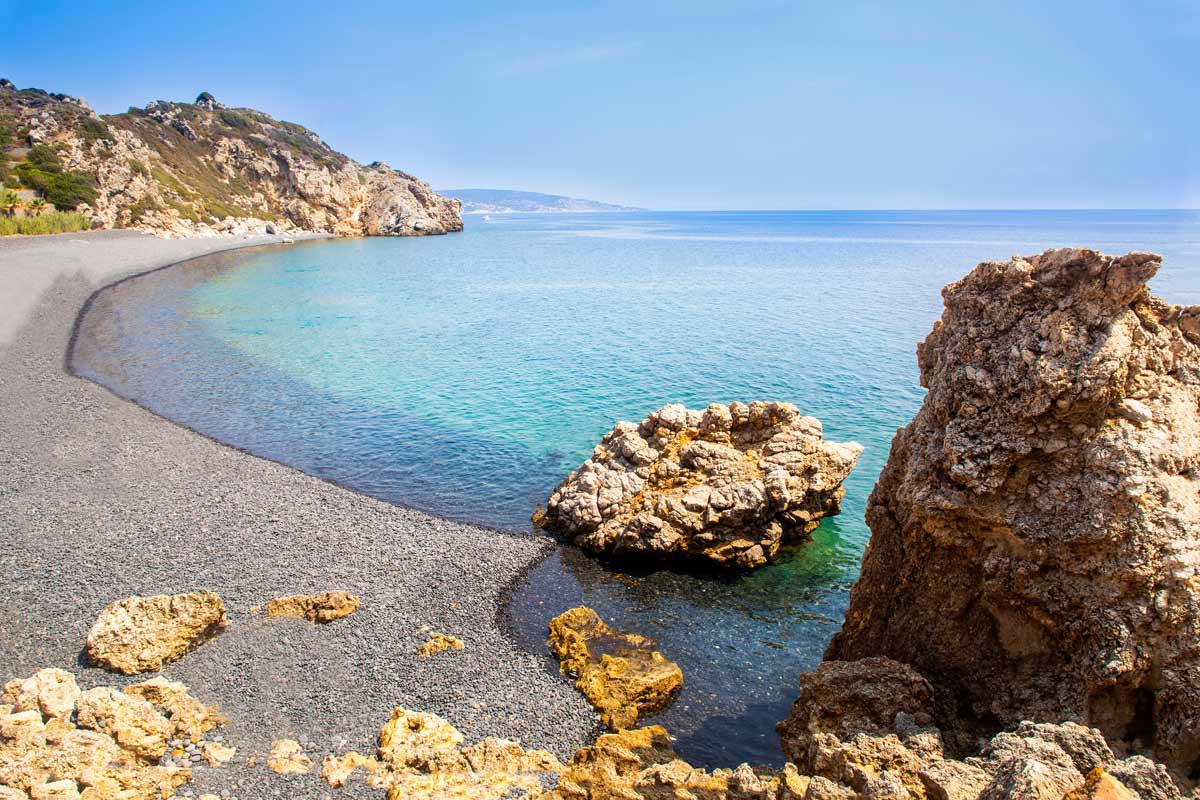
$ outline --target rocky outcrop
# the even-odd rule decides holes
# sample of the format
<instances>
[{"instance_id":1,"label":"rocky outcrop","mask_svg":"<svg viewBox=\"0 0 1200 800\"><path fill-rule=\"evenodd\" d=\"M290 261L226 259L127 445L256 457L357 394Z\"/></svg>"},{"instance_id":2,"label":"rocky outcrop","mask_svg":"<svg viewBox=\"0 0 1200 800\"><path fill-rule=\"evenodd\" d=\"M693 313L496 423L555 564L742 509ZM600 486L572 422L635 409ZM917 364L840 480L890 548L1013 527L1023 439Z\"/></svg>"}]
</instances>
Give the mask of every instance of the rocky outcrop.
<instances>
[{"instance_id":1,"label":"rocky outcrop","mask_svg":"<svg viewBox=\"0 0 1200 800\"><path fill-rule=\"evenodd\" d=\"M938 713L932 685L909 667L886 658L871 658L853 662L828 661L801 679L801 694L786 722L779 726L783 750L799 774L809 776L830 797L929 800L1069 800L1136 797L1182 799L1181 788L1163 767L1140 756L1122 759L1112 751L1100 730L1073 723L1022 723L985 741L975 754L958 760L947 752L942 731L932 722ZM1139 787L1155 786L1153 793Z\"/></svg>"},{"instance_id":2,"label":"rocky outcrop","mask_svg":"<svg viewBox=\"0 0 1200 800\"><path fill-rule=\"evenodd\" d=\"M460 201L440 196L423 181L379 162L364 166L330 148L319 136L297 124L278 120L254 109L229 109L204 92L195 104L155 101L123 114L98 116L83 101L34 89L18 90L10 84L0 87L0 125L10 128L22 143L48 145L60 151L65 170L84 176L95 189L96 199L80 208L98 227L136 227L167 236L228 235L306 231L351 236L409 236L461 231Z\"/></svg>"},{"instance_id":3,"label":"rocky outcrop","mask_svg":"<svg viewBox=\"0 0 1200 800\"><path fill-rule=\"evenodd\" d=\"M124 674L134 674L159 669L221 632L226 625L224 604L218 596L210 591L176 595L135 596L112 603L101 612L88 634L85 649L90 663Z\"/></svg>"},{"instance_id":4,"label":"rocky outcrop","mask_svg":"<svg viewBox=\"0 0 1200 800\"><path fill-rule=\"evenodd\" d=\"M548 644L559 661L562 672L575 676L575 685L601 714L601 721L613 730L633 728L640 715L663 710L674 698L683 686L683 674L678 665L653 648L654 642L645 636L614 631L590 608L576 607L554 618L549 625L550 635Z\"/></svg>"},{"instance_id":5,"label":"rocky outcrop","mask_svg":"<svg viewBox=\"0 0 1200 800\"><path fill-rule=\"evenodd\" d=\"M1023 720L1079 719L1130 751L1149 749L1184 774L1200 768L1200 454L1200 307L1177 308L1151 296L1145 284L1159 268L1160 257L1140 252L1113 258L1088 250L1057 250L1005 263L985 263L944 290L945 314L917 350L926 399L913 422L899 432L866 514L872 534L843 628L826 653L833 660L885 655L919 668L945 697L960 699L959 718L1012 726Z\"/></svg>"},{"instance_id":6,"label":"rocky outcrop","mask_svg":"<svg viewBox=\"0 0 1200 800\"><path fill-rule=\"evenodd\" d=\"M97 666L125 674L134 674L158 669L221 632L226 625L224 604L216 594L209 591L177 595L136 596L113 602L103 610L88 633L85 650L90 661Z\"/></svg>"},{"instance_id":7,"label":"rocky outcrop","mask_svg":"<svg viewBox=\"0 0 1200 800\"><path fill-rule=\"evenodd\" d=\"M678 558L747 569L765 564L785 542L809 536L823 517L838 513L844 491L841 486L863 450L859 444L824 441L821 423L788 403L713 404L702 412L668 404L637 425L621 421L596 447L591 457L553 492L544 511L539 509L533 520L536 526L570 536L578 546L597 553L642 558Z\"/></svg>"},{"instance_id":8,"label":"rocky outcrop","mask_svg":"<svg viewBox=\"0 0 1200 800\"><path fill-rule=\"evenodd\" d=\"M193 729L194 720L220 721L219 713L194 699L182 685L158 680L129 687L123 692L110 687L97 687L81 693L71 673L47 668L26 679L8 682L0 699L0 800L27 800L31 798L86 798L90 800L153 800L174 795L174 789L191 780L190 769L170 765L167 744L175 733ZM157 698L176 710L189 709L184 718L163 711L145 697ZM212 730L205 722L202 730Z\"/></svg>"},{"instance_id":9,"label":"rocky outcrop","mask_svg":"<svg viewBox=\"0 0 1200 800\"><path fill-rule=\"evenodd\" d=\"M306 619L310 622L324 624L348 616L356 611L361 604L358 597L348 592L337 590L314 595L294 595L270 600L266 605L267 617L297 617Z\"/></svg>"}]
</instances>

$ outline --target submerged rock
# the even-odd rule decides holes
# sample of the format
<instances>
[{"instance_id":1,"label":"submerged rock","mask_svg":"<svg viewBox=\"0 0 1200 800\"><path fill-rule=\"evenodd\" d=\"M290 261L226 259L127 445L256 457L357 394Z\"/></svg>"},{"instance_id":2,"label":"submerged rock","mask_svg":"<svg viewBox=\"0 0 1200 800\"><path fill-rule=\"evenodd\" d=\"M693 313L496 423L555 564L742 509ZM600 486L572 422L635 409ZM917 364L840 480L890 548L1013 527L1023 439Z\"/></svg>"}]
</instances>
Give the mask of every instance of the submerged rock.
<instances>
[{"instance_id":1,"label":"submerged rock","mask_svg":"<svg viewBox=\"0 0 1200 800\"><path fill-rule=\"evenodd\" d=\"M561 671L575 676L575 685L601 714L602 723L613 729L632 728L641 714L652 713L666 707L682 688L684 675L678 665L653 649L654 641L638 634L621 633L612 629L590 608L578 607L565 612L551 621L549 645L560 662Z\"/></svg>"},{"instance_id":2,"label":"submerged rock","mask_svg":"<svg viewBox=\"0 0 1200 800\"><path fill-rule=\"evenodd\" d=\"M337 590L314 595L294 595L270 600L266 606L267 617L297 617L304 618L314 623L327 623L348 616L358 610L360 602L358 597L348 592Z\"/></svg>"},{"instance_id":3,"label":"submerged rock","mask_svg":"<svg viewBox=\"0 0 1200 800\"><path fill-rule=\"evenodd\" d=\"M844 492L841 485L863 450L859 444L824 441L820 421L803 415L792 404L755 402L749 404L711 405L702 412L667 404L638 425L622 421L598 444L590 458L551 494L546 509L533 515L536 526L570 536L577 545L592 552L622 556L687 559L747 569L765 564L785 542L809 536L823 517L838 513Z\"/></svg>"},{"instance_id":4,"label":"submerged rock","mask_svg":"<svg viewBox=\"0 0 1200 800\"><path fill-rule=\"evenodd\" d=\"M190 649L217 635L225 627L225 608L220 598L211 591L177 595L135 596L114 602L102 611L87 635L86 652L91 663L125 675L160 669L166 664L179 658Z\"/></svg>"},{"instance_id":5,"label":"submerged rock","mask_svg":"<svg viewBox=\"0 0 1200 800\"><path fill-rule=\"evenodd\" d=\"M1001 263L985 263L944 290L945 312L917 353L927 397L913 422L899 432L866 513L872 534L843 628L829 648L826 658L849 660L881 654L911 664L948 697L961 698L960 718L992 720L1010 728L1023 720L1080 720L1134 749L1149 748L1184 774L1200 767L1200 469L1200 307L1176 307L1150 296L1146 283L1159 268L1160 257L1140 252L1114 258L1089 250L1063 249Z\"/></svg>"}]
</instances>

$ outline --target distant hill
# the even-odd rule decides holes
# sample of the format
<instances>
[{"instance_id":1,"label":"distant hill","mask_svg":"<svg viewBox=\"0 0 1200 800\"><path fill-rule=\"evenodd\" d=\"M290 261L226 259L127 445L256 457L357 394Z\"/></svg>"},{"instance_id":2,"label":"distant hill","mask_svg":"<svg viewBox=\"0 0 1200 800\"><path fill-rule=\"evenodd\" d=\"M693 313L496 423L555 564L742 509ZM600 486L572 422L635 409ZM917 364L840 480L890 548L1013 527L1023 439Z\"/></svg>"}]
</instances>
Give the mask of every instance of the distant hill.
<instances>
[{"instance_id":1,"label":"distant hill","mask_svg":"<svg viewBox=\"0 0 1200 800\"><path fill-rule=\"evenodd\" d=\"M500 213L547 213L637 211L641 209L583 199L541 193L511 190L476 188L472 189L438 190L441 195L461 200L463 214Z\"/></svg>"},{"instance_id":2,"label":"distant hill","mask_svg":"<svg viewBox=\"0 0 1200 800\"><path fill-rule=\"evenodd\" d=\"M173 236L260 229L329 232L341 235L420 235L462 230L459 202L436 195L426 182L378 162L363 166L328 146L315 132L250 108L228 108L204 92L192 103L157 101L121 114L99 116L81 99L37 89L19 89L10 81L0 78L0 189L21 187L39 192L50 205L82 213L93 227L135 227Z\"/></svg>"}]
</instances>

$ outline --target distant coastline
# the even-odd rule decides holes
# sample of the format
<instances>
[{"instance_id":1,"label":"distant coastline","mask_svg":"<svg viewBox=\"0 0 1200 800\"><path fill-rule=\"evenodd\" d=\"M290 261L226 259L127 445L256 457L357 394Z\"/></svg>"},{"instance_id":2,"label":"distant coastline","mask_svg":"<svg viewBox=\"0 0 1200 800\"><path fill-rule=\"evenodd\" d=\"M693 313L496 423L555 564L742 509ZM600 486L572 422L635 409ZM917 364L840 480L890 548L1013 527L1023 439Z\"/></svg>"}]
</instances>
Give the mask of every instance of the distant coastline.
<instances>
[{"instance_id":1,"label":"distant coastline","mask_svg":"<svg viewBox=\"0 0 1200 800\"><path fill-rule=\"evenodd\" d=\"M645 209L565 196L533 192L499 189L466 188L462 189L439 189L437 193L462 201L462 214L552 213L595 212L622 212L641 211Z\"/></svg>"}]
</instances>

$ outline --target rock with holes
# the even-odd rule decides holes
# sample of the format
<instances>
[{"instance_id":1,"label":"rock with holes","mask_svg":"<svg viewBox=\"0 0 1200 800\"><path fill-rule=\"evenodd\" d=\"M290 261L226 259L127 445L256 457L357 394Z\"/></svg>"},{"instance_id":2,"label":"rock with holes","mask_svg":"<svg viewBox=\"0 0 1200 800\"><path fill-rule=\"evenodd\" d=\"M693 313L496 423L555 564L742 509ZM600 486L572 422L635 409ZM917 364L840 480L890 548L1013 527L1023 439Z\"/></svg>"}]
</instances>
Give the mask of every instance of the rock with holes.
<instances>
[{"instance_id":1,"label":"rock with holes","mask_svg":"<svg viewBox=\"0 0 1200 800\"><path fill-rule=\"evenodd\" d=\"M612 630L591 608L579 607L565 612L551 621L549 645L560 662L561 671L575 676L575 685L601 714L602 722L613 729L632 728L640 715L664 709L683 686L683 674L678 665L653 648L654 642L646 637Z\"/></svg>"},{"instance_id":2,"label":"rock with holes","mask_svg":"<svg viewBox=\"0 0 1200 800\"><path fill-rule=\"evenodd\" d=\"M825 441L820 422L787 403L735 403L694 411L675 404L662 407L637 425L621 421L602 440L589 459L552 493L545 509L534 513L535 525L568 536L579 546L595 553L650 559L684 559L737 568L751 568L767 563L785 542L805 539L824 517L838 513L844 492L841 485L863 452L860 444Z\"/></svg>"},{"instance_id":3,"label":"rock with holes","mask_svg":"<svg viewBox=\"0 0 1200 800\"><path fill-rule=\"evenodd\" d=\"M1185 775L1200 765L1200 529L1200 307L1176 307L1151 296L1146 283L1160 267L1160 257L1140 252L1112 258L1091 250L1067 249L983 265L944 290L945 311L917 352L922 384L929 390L915 419L895 437L889 459L869 502L867 518L872 534L844 624L825 656L846 661L881 654L912 665L949 697L962 698L962 720L991 719L1010 729L1024 720L1056 722L1069 718L1147 750Z\"/></svg>"},{"instance_id":4,"label":"rock with holes","mask_svg":"<svg viewBox=\"0 0 1200 800\"><path fill-rule=\"evenodd\" d=\"M210 591L175 595L135 596L114 602L103 610L89 631L86 642L86 653L91 663L127 675L159 669L221 632L226 625L224 604L218 596Z\"/></svg>"}]
</instances>

